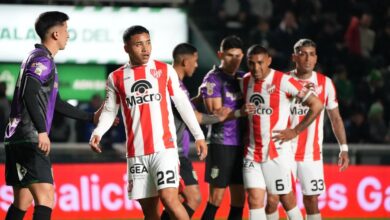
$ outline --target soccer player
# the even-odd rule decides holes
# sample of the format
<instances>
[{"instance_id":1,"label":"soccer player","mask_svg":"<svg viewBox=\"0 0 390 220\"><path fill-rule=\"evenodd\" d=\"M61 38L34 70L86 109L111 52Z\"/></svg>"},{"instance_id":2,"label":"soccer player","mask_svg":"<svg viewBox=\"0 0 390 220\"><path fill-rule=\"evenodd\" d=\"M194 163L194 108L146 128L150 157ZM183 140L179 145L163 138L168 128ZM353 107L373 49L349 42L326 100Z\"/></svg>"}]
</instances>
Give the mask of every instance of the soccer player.
<instances>
[{"instance_id":1,"label":"soccer player","mask_svg":"<svg viewBox=\"0 0 390 220\"><path fill-rule=\"evenodd\" d=\"M9 208L5 220L22 220L33 199L35 203L33 220L50 220L54 201L54 193L52 167L49 155L51 144L48 135L51 128L54 111L74 119L89 121L96 121L98 114L90 114L82 111L61 100L58 91L58 74L54 61L54 57L59 51L64 49L69 37L67 24L68 16L62 12L52 11L40 14L35 23L35 30L41 40L41 44L36 44L34 49L22 63L20 73L16 85L11 110L9 122L6 129L5 136L6 164L6 183L13 187L14 201Z\"/></svg>"},{"instance_id":2,"label":"soccer player","mask_svg":"<svg viewBox=\"0 0 390 220\"><path fill-rule=\"evenodd\" d=\"M173 108L175 123L180 164L180 175L183 181L181 182L183 187L181 194L185 200L183 204L190 218L191 218L195 211L201 203L201 195L198 183L196 172L193 170L192 163L187 157L187 153L189 149L190 139L185 123L175 108ZM182 81L185 77L192 77L197 67L198 55L197 49L193 45L186 43L181 43L176 46L173 51L173 67L179 76L180 87L190 99L188 90ZM213 124L218 123L226 119L231 111L229 108L221 108L221 110L212 115L200 113L193 106L195 114L200 124ZM169 219L168 213L164 210L161 219Z\"/></svg>"},{"instance_id":3,"label":"soccer player","mask_svg":"<svg viewBox=\"0 0 390 220\"><path fill-rule=\"evenodd\" d=\"M109 128L115 117L120 105L124 121L127 138L126 142L128 171L128 191L129 199L139 200L146 220L159 219L158 203L160 199L172 219L190 219L178 196L179 176L179 161L176 143L176 133L171 106L171 98L178 111L193 135L200 159L204 159L207 154L207 148L202 131L197 121L191 105L185 93L181 90L177 74L171 65L150 59L152 46L149 31L144 27L136 25L126 29L123 35L124 49L129 57L129 62L109 75L106 88L107 93L105 103L97 127L91 135L90 145L94 151L101 152L99 144L102 136Z\"/></svg>"},{"instance_id":4,"label":"soccer player","mask_svg":"<svg viewBox=\"0 0 390 220\"><path fill-rule=\"evenodd\" d=\"M272 60L267 50L259 45L252 45L247 52L247 62L250 73L246 74L243 79L243 86L244 99L246 103L251 103L256 106L254 111L249 112L249 129L247 133L248 142L245 147L244 154L244 166L243 170L244 178L244 184L248 194L248 200L250 212L249 219L253 220L266 219L264 204L265 188L270 193L280 195L282 203L287 212L289 219L302 219L302 215L296 204L296 200L292 191L291 170L289 161L291 156L289 153L290 141L306 128L316 117L322 109L322 105L319 99L307 88L303 86L291 77L280 72L269 68ZM292 128L288 128L288 120L291 101L293 97L301 101L309 108L307 114L299 124Z\"/></svg>"},{"instance_id":5,"label":"soccer player","mask_svg":"<svg viewBox=\"0 0 390 220\"><path fill-rule=\"evenodd\" d=\"M234 119L225 122L212 125L211 130L209 155L206 160L205 180L209 183L209 199L205 210L202 216L202 220L210 220L215 218L215 215L224 197L226 187L229 187L231 200L231 205L228 220L242 219L243 208L245 200L245 192L243 187L242 168L243 146L243 128L242 119ZM222 40L218 56L221 62L219 67L215 67L206 75L200 88L202 97L208 112L213 112L224 107L230 108L234 113L242 107L243 103L242 95L237 78L243 76L243 72L238 70L243 57L243 44L240 38L233 36L228 36Z\"/></svg>"},{"instance_id":6,"label":"soccer player","mask_svg":"<svg viewBox=\"0 0 390 220\"><path fill-rule=\"evenodd\" d=\"M302 188L303 197L303 201L306 211L308 220L318 220L322 218L318 206L318 196L325 191L324 173L323 169L322 152L323 134L324 112L322 112L309 127L302 132L299 136L292 140L293 162L293 175L298 178ZM339 112L335 88L330 78L318 72L313 71L317 62L316 44L311 39L300 39L294 46L294 52L292 59L297 68L287 73L299 81L300 84L311 87L325 106L332 125L333 131L340 145L339 163L340 171L347 169L349 162L347 141L343 121ZM295 126L308 114L308 108L298 101L294 101L290 113L291 125ZM277 207L279 199L277 195L268 195L268 200L266 210L268 219L274 220L279 218Z\"/></svg>"}]
</instances>

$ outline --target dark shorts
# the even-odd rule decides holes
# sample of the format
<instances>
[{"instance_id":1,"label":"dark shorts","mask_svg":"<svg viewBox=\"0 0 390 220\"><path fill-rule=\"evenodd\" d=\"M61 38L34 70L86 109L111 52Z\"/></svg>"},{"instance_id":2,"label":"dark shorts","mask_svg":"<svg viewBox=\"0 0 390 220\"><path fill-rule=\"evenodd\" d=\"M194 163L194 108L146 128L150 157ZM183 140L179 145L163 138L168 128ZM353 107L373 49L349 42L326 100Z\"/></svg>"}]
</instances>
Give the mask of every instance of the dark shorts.
<instances>
[{"instance_id":1,"label":"dark shorts","mask_svg":"<svg viewBox=\"0 0 390 220\"><path fill-rule=\"evenodd\" d=\"M180 163L180 175L182 179L184 182L185 186L194 185L198 185L198 180L196 172L193 169L192 162L186 157L181 157L183 156L179 157Z\"/></svg>"},{"instance_id":2,"label":"dark shorts","mask_svg":"<svg viewBox=\"0 0 390 220\"><path fill-rule=\"evenodd\" d=\"M49 156L45 156L45 155L38 147L37 143L23 143L19 144L5 145L6 158L5 169L6 180L6 184L10 186L21 187L26 187L33 183L48 183L53 184L53 179L51 162Z\"/></svg>"},{"instance_id":3,"label":"dark shorts","mask_svg":"<svg viewBox=\"0 0 390 220\"><path fill-rule=\"evenodd\" d=\"M227 187L229 185L239 184L243 184L243 171L242 173L243 165L243 146L231 146L216 144L209 144L208 155L206 159L205 181L212 185L216 187L223 188Z\"/></svg>"}]
</instances>

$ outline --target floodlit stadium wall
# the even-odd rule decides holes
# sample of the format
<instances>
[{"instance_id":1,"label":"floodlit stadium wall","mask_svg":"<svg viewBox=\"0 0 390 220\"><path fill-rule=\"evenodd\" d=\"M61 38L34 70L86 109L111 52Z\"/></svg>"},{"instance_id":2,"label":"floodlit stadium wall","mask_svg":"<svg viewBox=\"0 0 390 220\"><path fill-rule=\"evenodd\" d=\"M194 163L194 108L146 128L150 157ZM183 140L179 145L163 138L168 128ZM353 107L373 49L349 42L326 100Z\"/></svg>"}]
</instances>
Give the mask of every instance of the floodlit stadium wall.
<instances>
[{"instance_id":1,"label":"floodlit stadium wall","mask_svg":"<svg viewBox=\"0 0 390 220\"><path fill-rule=\"evenodd\" d=\"M5 62L21 62L25 57L27 53L33 49L34 44L40 41L34 30L34 22L36 18L40 13L53 10L60 11L68 14L70 18L68 25L70 37L66 49L57 54L55 59L57 63L62 63L66 62L77 63L122 64L128 61L128 57L123 48L122 36L125 29L133 25L141 25L146 27L150 31L153 49L152 56L155 60L170 61L172 52L177 43L188 42L188 34L187 15L183 10L174 8L119 7L93 7L46 5L12 5L0 4L0 49L7 52L0 53L0 61Z\"/></svg>"},{"instance_id":2,"label":"floodlit stadium wall","mask_svg":"<svg viewBox=\"0 0 390 220\"><path fill-rule=\"evenodd\" d=\"M138 202L127 199L126 163L98 163L96 164L57 164L53 165L56 193L56 201L52 219L95 219L142 218L142 213ZM346 172L340 173L336 165L325 165L325 170L327 190L325 194L321 195L319 205L323 217L336 217L340 218L351 217L390 217L390 166L351 166ZM7 210L13 200L11 188L5 185L4 178L0 178L0 218L4 218ZM205 208L207 197L207 186L204 182L204 163L196 162L194 167L198 174L203 201L201 206L195 214L195 218L200 218L201 212ZM225 218L228 214L229 204L226 198L217 214L217 218ZM299 207L303 210L302 200L298 186ZM31 218L33 208L29 208L27 220ZM4 174L4 166L3 163L0 167L0 173ZM245 216L248 217L248 210L246 206ZM283 210L281 216L285 216Z\"/></svg>"}]
</instances>

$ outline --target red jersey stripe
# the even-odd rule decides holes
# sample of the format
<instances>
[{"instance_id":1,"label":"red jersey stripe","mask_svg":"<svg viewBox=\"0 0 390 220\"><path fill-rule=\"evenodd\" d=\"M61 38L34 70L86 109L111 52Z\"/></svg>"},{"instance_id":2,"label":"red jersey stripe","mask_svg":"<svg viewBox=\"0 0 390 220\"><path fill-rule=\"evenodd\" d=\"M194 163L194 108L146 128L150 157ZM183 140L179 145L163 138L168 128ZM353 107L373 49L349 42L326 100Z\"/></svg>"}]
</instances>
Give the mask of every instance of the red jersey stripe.
<instances>
[{"instance_id":1,"label":"red jersey stripe","mask_svg":"<svg viewBox=\"0 0 390 220\"><path fill-rule=\"evenodd\" d=\"M144 103L146 104L138 105L138 106L141 117L140 120L142 132L143 141L144 145L144 155L146 155L154 153L154 142L151 116L151 112L150 107L148 103ZM134 72L134 78L136 81L142 79L146 79L146 73L145 66L137 66L139 67L134 67L132 68Z\"/></svg>"},{"instance_id":2,"label":"red jersey stripe","mask_svg":"<svg viewBox=\"0 0 390 220\"><path fill-rule=\"evenodd\" d=\"M172 141L172 136L169 129L169 118L165 116L169 115L168 110L167 99L163 98L160 102L161 115L163 128L163 133L164 131L163 138L165 148L173 148L174 146L173 139ZM166 97L166 85L168 78L167 65L163 63L156 61L155 60L156 69L162 71L162 75L160 76L160 80L158 80L159 86L159 92L161 95L161 97ZM168 89L172 90L172 86L168 84ZM172 92L168 92L173 95L173 91Z\"/></svg>"},{"instance_id":3,"label":"red jersey stripe","mask_svg":"<svg viewBox=\"0 0 390 220\"><path fill-rule=\"evenodd\" d=\"M262 152L263 146L261 134L261 116L256 114L253 114L252 118L253 124L253 132L255 145L254 154L254 161L262 161L263 154ZM258 83L254 83L254 87L253 89L255 93L261 93L263 82L264 81L262 81Z\"/></svg>"}]
</instances>

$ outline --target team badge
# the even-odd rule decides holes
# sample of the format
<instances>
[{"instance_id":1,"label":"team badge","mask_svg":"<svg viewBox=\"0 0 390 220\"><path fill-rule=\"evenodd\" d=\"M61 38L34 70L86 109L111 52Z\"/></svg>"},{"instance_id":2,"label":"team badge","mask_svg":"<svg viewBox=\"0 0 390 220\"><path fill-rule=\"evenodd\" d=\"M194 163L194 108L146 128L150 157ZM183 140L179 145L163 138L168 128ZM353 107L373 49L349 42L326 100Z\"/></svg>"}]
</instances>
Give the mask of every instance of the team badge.
<instances>
[{"instance_id":1,"label":"team badge","mask_svg":"<svg viewBox=\"0 0 390 220\"><path fill-rule=\"evenodd\" d=\"M44 71L48 68L45 65L39 62L35 62L37 63L33 63L31 66L31 67L35 67L34 73L38 75L39 77L43 72Z\"/></svg>"},{"instance_id":2,"label":"team badge","mask_svg":"<svg viewBox=\"0 0 390 220\"><path fill-rule=\"evenodd\" d=\"M210 175L213 179L217 178L219 174L219 170L218 167L213 167L211 170L211 174Z\"/></svg>"},{"instance_id":3,"label":"team badge","mask_svg":"<svg viewBox=\"0 0 390 220\"><path fill-rule=\"evenodd\" d=\"M152 74L153 76L154 77L158 79L162 74L162 70L158 69L159 70L154 69L150 69L151 76Z\"/></svg>"},{"instance_id":4,"label":"team badge","mask_svg":"<svg viewBox=\"0 0 390 220\"><path fill-rule=\"evenodd\" d=\"M131 193L133 188L133 181L131 178L128 182L128 188L127 186L128 193Z\"/></svg>"},{"instance_id":5,"label":"team badge","mask_svg":"<svg viewBox=\"0 0 390 220\"><path fill-rule=\"evenodd\" d=\"M192 171L193 178L198 181L198 177L196 171Z\"/></svg>"},{"instance_id":6,"label":"team badge","mask_svg":"<svg viewBox=\"0 0 390 220\"><path fill-rule=\"evenodd\" d=\"M319 86L315 86L315 91L317 95L321 94L323 91L323 86L321 85Z\"/></svg>"},{"instance_id":7,"label":"team badge","mask_svg":"<svg viewBox=\"0 0 390 220\"><path fill-rule=\"evenodd\" d=\"M208 95L212 95L214 92L214 87L217 85L214 83L208 83L210 82L206 83L207 93Z\"/></svg>"},{"instance_id":8,"label":"team badge","mask_svg":"<svg viewBox=\"0 0 390 220\"><path fill-rule=\"evenodd\" d=\"M21 181L27 173L27 169L19 164L20 163L16 163L16 166L18 175L19 181Z\"/></svg>"},{"instance_id":9,"label":"team badge","mask_svg":"<svg viewBox=\"0 0 390 220\"><path fill-rule=\"evenodd\" d=\"M266 86L266 91L270 94L272 94L275 90L276 87L274 86L276 85L268 84Z\"/></svg>"}]
</instances>

